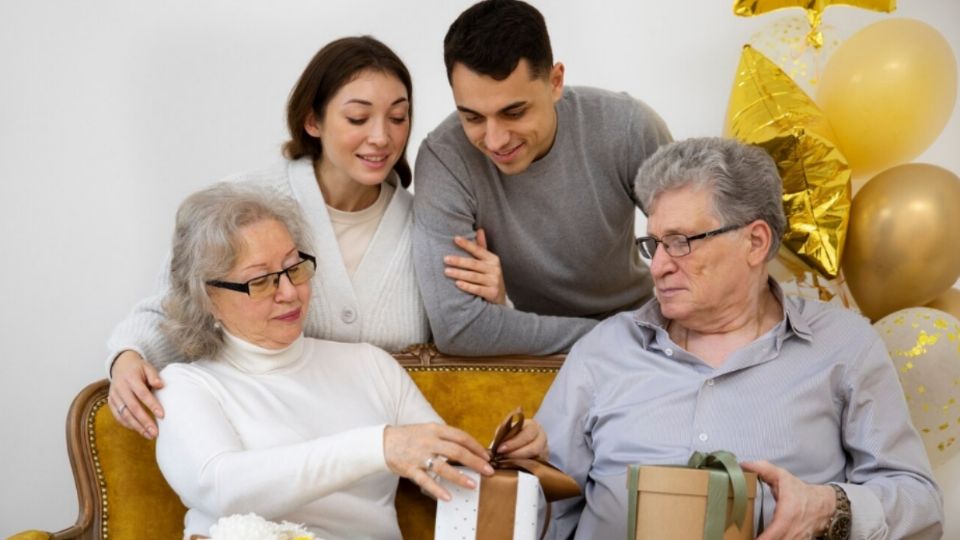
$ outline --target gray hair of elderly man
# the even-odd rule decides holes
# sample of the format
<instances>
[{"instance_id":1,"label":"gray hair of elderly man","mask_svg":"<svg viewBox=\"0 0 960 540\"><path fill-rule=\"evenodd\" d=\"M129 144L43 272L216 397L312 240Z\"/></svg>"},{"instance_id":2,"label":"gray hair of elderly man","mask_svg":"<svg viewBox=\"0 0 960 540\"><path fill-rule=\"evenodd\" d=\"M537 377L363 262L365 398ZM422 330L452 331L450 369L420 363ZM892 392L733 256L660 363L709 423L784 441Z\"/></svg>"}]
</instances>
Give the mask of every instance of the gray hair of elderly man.
<instances>
[{"instance_id":1,"label":"gray hair of elderly man","mask_svg":"<svg viewBox=\"0 0 960 540\"><path fill-rule=\"evenodd\" d=\"M782 201L782 182L775 164L771 157L761 148L725 138L693 138L670 143L659 148L640 168L635 181L635 193L643 211L647 214L659 195L667 191L688 187L709 189L712 195L713 209L722 226L737 224L747 224L757 219L765 220L773 233L767 257L768 262L776 256L786 224Z\"/></svg>"},{"instance_id":2,"label":"gray hair of elderly man","mask_svg":"<svg viewBox=\"0 0 960 540\"><path fill-rule=\"evenodd\" d=\"M275 220L285 226L299 250L312 252L309 230L296 202L270 188L248 184L219 183L190 195L181 204L177 212L169 273L170 287L163 301L166 318L161 324L161 329L188 361L214 356L223 345L223 333L212 312L213 305L207 291L206 281L224 278L234 266L243 248L242 228L266 220Z\"/></svg>"}]
</instances>

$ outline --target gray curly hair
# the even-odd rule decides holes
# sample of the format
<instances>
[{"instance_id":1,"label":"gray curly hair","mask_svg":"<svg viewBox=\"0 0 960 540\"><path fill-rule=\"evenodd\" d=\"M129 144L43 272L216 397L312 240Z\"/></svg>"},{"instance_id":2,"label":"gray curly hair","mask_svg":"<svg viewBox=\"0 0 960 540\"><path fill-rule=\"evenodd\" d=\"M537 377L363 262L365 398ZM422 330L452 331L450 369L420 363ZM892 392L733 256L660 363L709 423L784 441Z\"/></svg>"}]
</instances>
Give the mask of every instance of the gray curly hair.
<instances>
[{"instance_id":1,"label":"gray curly hair","mask_svg":"<svg viewBox=\"0 0 960 540\"><path fill-rule=\"evenodd\" d=\"M773 159L762 148L744 144L732 139L716 138L694 138L675 142L662 146L641 166L635 181L635 192L644 214L652 207L657 197L664 192L689 186L699 189L705 187L712 193L713 211L723 226L734 224L745 224L757 219L765 221L772 230L772 240L767 256L768 261L775 257L786 227L786 220L782 203L782 181Z\"/></svg>"},{"instance_id":2,"label":"gray curly hair","mask_svg":"<svg viewBox=\"0 0 960 540\"><path fill-rule=\"evenodd\" d=\"M246 226L265 220L276 220L286 227L298 249L312 253L309 230L295 201L269 188L248 184L223 182L199 191L186 198L177 211L169 274L170 288L162 303L167 317L161 325L162 330L188 361L214 356L223 345L223 335L212 313L213 304L207 293L206 281L224 278L234 266L242 247L239 231Z\"/></svg>"}]
</instances>

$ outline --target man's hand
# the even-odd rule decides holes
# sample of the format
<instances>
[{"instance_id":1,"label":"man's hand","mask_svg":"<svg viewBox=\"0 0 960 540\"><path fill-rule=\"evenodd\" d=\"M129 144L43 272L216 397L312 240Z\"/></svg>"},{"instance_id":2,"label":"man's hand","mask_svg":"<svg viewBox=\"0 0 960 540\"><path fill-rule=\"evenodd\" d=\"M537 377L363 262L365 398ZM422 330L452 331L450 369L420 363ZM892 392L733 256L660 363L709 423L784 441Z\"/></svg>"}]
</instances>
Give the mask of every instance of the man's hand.
<instances>
[{"instance_id":1,"label":"man's hand","mask_svg":"<svg viewBox=\"0 0 960 540\"><path fill-rule=\"evenodd\" d=\"M454 238L454 243L473 257L462 257L450 255L444 257L445 268L444 272L447 277L454 279L457 287L464 291L482 298L488 302L502 305L506 303L506 297L505 286L499 257L488 250L483 228L477 230L476 243L463 237L458 236Z\"/></svg>"},{"instance_id":2,"label":"man's hand","mask_svg":"<svg viewBox=\"0 0 960 540\"><path fill-rule=\"evenodd\" d=\"M108 396L108 403L114 416L120 424L139 433L147 439L154 439L158 433L155 421L144 407L149 408L155 417L162 418L164 413L162 407L153 394L153 389L163 388L163 383L156 369L142 358L136 351L126 350L117 357L111 369L111 383Z\"/></svg>"},{"instance_id":3,"label":"man's hand","mask_svg":"<svg viewBox=\"0 0 960 540\"><path fill-rule=\"evenodd\" d=\"M746 471L754 472L770 487L777 503L772 522L756 540L798 539L809 540L823 534L828 528L836 506L836 493L829 485L813 485L805 483L786 470L775 466L767 461L744 462L741 467Z\"/></svg>"}]
</instances>

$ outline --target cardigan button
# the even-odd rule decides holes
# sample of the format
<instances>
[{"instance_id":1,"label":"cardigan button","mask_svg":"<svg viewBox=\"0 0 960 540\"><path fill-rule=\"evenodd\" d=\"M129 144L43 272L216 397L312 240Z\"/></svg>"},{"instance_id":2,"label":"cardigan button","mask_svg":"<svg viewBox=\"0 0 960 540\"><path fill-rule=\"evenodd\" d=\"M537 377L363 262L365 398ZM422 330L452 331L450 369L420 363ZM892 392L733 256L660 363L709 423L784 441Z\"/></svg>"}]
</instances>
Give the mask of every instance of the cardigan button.
<instances>
[{"instance_id":1,"label":"cardigan button","mask_svg":"<svg viewBox=\"0 0 960 540\"><path fill-rule=\"evenodd\" d=\"M353 323L356 319L356 313L352 309L346 308L342 310L341 315L342 320L346 323L349 324Z\"/></svg>"}]
</instances>

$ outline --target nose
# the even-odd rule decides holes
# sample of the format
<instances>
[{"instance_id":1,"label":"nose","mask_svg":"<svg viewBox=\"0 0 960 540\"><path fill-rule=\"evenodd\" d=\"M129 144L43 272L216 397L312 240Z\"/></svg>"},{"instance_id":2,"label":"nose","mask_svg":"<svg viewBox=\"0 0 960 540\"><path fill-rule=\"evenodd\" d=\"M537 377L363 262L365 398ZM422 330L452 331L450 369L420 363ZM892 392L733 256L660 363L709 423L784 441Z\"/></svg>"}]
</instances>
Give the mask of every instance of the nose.
<instances>
[{"instance_id":1,"label":"nose","mask_svg":"<svg viewBox=\"0 0 960 540\"><path fill-rule=\"evenodd\" d=\"M650 269L652 277L656 279L668 274L676 268L675 260L666 251L665 247L661 244L658 243L653 254L650 264Z\"/></svg>"},{"instance_id":2,"label":"nose","mask_svg":"<svg viewBox=\"0 0 960 540\"><path fill-rule=\"evenodd\" d=\"M367 136L368 142L372 145L380 147L387 144L389 137L385 119L380 119L378 120L374 120L371 124L371 128Z\"/></svg>"},{"instance_id":3,"label":"nose","mask_svg":"<svg viewBox=\"0 0 960 540\"><path fill-rule=\"evenodd\" d=\"M488 150L497 151L503 149L509 143L510 137L509 130L494 120L488 120L484 137L484 145Z\"/></svg>"},{"instance_id":4,"label":"nose","mask_svg":"<svg viewBox=\"0 0 960 540\"><path fill-rule=\"evenodd\" d=\"M283 273L278 277L277 289L274 296L276 301L281 302L288 302L296 299L297 295L296 287L291 280L287 273Z\"/></svg>"}]
</instances>

